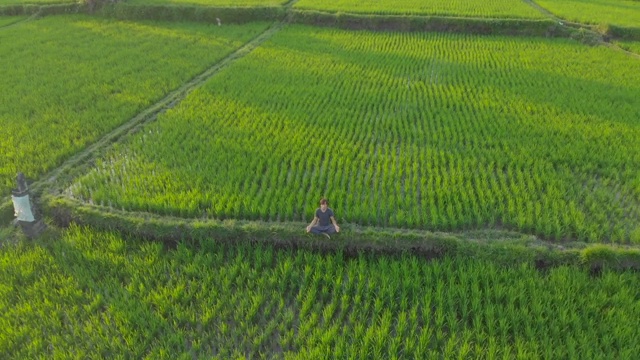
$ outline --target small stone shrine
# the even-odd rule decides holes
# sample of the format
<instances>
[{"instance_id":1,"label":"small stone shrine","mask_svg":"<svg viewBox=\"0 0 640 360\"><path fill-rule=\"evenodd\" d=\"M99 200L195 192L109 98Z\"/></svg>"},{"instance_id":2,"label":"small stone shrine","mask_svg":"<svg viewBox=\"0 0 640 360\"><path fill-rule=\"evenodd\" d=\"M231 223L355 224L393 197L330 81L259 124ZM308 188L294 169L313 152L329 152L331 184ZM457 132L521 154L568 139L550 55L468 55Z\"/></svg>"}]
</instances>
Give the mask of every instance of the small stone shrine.
<instances>
[{"instance_id":1,"label":"small stone shrine","mask_svg":"<svg viewBox=\"0 0 640 360\"><path fill-rule=\"evenodd\" d=\"M16 219L18 224L22 229L26 236L30 238L36 238L46 227L40 216L36 212L31 202L28 188L24 174L20 172L17 176L17 180L18 188L12 191L12 198Z\"/></svg>"}]
</instances>

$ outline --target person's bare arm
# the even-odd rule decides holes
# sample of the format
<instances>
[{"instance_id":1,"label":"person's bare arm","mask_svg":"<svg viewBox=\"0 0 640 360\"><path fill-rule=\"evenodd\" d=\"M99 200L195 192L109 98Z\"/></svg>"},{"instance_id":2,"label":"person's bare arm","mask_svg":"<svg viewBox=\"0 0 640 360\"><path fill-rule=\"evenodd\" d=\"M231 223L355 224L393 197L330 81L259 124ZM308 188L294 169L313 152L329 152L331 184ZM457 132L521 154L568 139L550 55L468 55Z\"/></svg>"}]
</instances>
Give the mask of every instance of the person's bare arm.
<instances>
[{"instance_id":1,"label":"person's bare arm","mask_svg":"<svg viewBox=\"0 0 640 360\"><path fill-rule=\"evenodd\" d=\"M338 225L336 219L335 221L335 217L331 216L330 219L332 222L336 230L336 232L340 232L340 227Z\"/></svg>"},{"instance_id":2,"label":"person's bare arm","mask_svg":"<svg viewBox=\"0 0 640 360\"><path fill-rule=\"evenodd\" d=\"M314 218L311 223L311 224L307 226L306 231L309 232L310 232L311 228L317 224L319 220L319 218L318 217L314 217Z\"/></svg>"}]
</instances>

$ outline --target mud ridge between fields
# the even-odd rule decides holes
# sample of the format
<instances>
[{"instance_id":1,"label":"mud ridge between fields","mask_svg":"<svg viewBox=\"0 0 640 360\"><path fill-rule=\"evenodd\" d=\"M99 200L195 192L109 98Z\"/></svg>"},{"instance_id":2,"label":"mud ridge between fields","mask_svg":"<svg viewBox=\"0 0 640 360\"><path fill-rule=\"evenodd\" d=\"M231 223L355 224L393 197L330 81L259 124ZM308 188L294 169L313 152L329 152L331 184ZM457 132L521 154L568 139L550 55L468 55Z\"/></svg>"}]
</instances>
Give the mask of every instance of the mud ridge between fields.
<instances>
[{"instance_id":1,"label":"mud ridge between fields","mask_svg":"<svg viewBox=\"0 0 640 360\"><path fill-rule=\"evenodd\" d=\"M271 222L252 220L194 218L190 219L142 212L128 211L86 204L77 200L61 197L47 199L47 205L51 220L55 225L64 228L74 224L102 231L113 231L128 237L160 242L168 249L173 249L181 243L189 244L198 247L211 241L230 244L248 243L256 246L267 245L282 249L305 249L320 253L331 253L340 252L349 258L365 254L396 256L412 255L428 260L450 256L490 259L504 265L528 263L540 270L566 265L589 267L597 274L604 268L640 271L640 248L636 245L608 244L591 244L567 241L559 243L545 240L533 235L501 228L472 229L454 232L375 227L344 223L339 234L332 235L330 239L304 233L305 222Z\"/></svg>"}]
</instances>

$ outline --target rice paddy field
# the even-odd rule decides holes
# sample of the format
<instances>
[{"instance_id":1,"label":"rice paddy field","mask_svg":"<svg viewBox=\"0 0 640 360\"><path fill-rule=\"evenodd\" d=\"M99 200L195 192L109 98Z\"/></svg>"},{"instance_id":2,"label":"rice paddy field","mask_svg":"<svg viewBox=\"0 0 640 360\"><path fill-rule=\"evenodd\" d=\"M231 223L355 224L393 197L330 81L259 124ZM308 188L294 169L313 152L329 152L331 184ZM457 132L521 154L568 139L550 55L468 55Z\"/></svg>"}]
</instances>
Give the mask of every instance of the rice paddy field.
<instances>
[{"instance_id":1,"label":"rice paddy field","mask_svg":"<svg viewBox=\"0 0 640 360\"><path fill-rule=\"evenodd\" d=\"M635 273L605 271L595 278L583 270L561 267L542 273L527 265L505 268L477 259L442 259L428 262L411 256L394 257L361 255L349 258L340 253L323 255L306 251L278 250L264 246L228 246L206 241L198 246L183 244L172 250L160 244L73 226L54 241L24 242L0 247L0 345L6 358L83 358L88 357L154 359L196 358L345 359L381 358L460 359L536 358L633 359L640 350L636 321L640 316L640 277Z\"/></svg>"},{"instance_id":2,"label":"rice paddy field","mask_svg":"<svg viewBox=\"0 0 640 360\"><path fill-rule=\"evenodd\" d=\"M0 190L5 194L13 185L16 172L21 170L31 179L36 179L60 164L69 157L136 115L141 111L230 53L267 28L266 22L221 27L190 23L127 22L77 15L73 16L53 16L0 29L0 56L4 65L0 68L3 89L0 107Z\"/></svg>"},{"instance_id":3,"label":"rice paddy field","mask_svg":"<svg viewBox=\"0 0 640 360\"><path fill-rule=\"evenodd\" d=\"M95 227L56 227L47 213L48 228L39 239L27 240L18 229L0 224L0 358L255 359L635 359L640 351L640 277L637 270L640 216L640 60L604 46L588 46L570 39L441 33L353 31L263 22L240 25L147 21L122 21L84 14L38 17L7 27L25 17L0 17L0 193L8 194L17 170L26 172L31 184L55 168L64 174L43 186L42 202L71 196L73 206L91 211ZM336 12L540 19L542 14L522 1L495 0L484 2L302 0L292 3L297 8ZM59 165L141 114L177 88L193 86L137 128L99 148L72 167ZM309 222L320 197L327 196L344 231L330 240L304 235L302 222ZM273 0L187 2L150 0L143 3L200 6L280 6L286 2ZM422 239L421 233L452 253L413 251ZM102 230L121 220L128 235ZM192 236L185 240L161 238L184 230ZM214 69L207 82L191 82L196 75ZM300 225L300 237L276 238ZM605 8L593 8L583 16L607 12ZM628 22L634 10L615 17ZM612 10L627 2L608 0ZM632 50L638 43L619 42ZM366 244L367 233L378 236Z\"/></svg>"},{"instance_id":4,"label":"rice paddy field","mask_svg":"<svg viewBox=\"0 0 640 360\"><path fill-rule=\"evenodd\" d=\"M558 17L571 21L576 22L592 24L612 24L616 25L636 28L640 27L640 2L633 0L536 0L535 2Z\"/></svg>"},{"instance_id":5,"label":"rice paddy field","mask_svg":"<svg viewBox=\"0 0 640 360\"><path fill-rule=\"evenodd\" d=\"M328 196L340 222L398 228L449 230L502 227L557 240L629 243L640 243L640 61L605 47L589 47L567 39L523 38L430 33L379 33L316 28L301 26L288 26L255 51L231 65L135 136L117 144L68 190L68 194L89 203L121 209L187 217L258 219L270 221L309 221L319 197Z\"/></svg>"},{"instance_id":6,"label":"rice paddy field","mask_svg":"<svg viewBox=\"0 0 640 360\"><path fill-rule=\"evenodd\" d=\"M456 16L496 18L515 18L540 19L545 16L531 6L520 0L490 0L486 1L474 0L469 1L463 0L444 1L434 0L419 1L415 0L382 1L372 0L299 0L293 6L298 9L315 10L334 12L386 14Z\"/></svg>"},{"instance_id":7,"label":"rice paddy field","mask_svg":"<svg viewBox=\"0 0 640 360\"><path fill-rule=\"evenodd\" d=\"M167 4L174 5L186 5L209 6L240 7L265 6L278 6L283 5L289 1L287 0L127 0L126 4L154 4L163 5Z\"/></svg>"}]
</instances>

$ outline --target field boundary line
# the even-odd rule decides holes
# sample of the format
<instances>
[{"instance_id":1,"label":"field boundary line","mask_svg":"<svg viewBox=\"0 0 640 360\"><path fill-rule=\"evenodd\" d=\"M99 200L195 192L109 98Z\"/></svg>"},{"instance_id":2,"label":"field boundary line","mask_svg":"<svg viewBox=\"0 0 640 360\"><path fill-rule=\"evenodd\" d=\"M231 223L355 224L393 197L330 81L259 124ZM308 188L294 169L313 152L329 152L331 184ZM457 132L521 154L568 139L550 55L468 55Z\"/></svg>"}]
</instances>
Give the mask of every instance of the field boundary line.
<instances>
[{"instance_id":1,"label":"field boundary line","mask_svg":"<svg viewBox=\"0 0 640 360\"><path fill-rule=\"evenodd\" d=\"M294 7L292 6L300 0L289 0L281 5L287 9Z\"/></svg>"},{"instance_id":2,"label":"field boundary line","mask_svg":"<svg viewBox=\"0 0 640 360\"><path fill-rule=\"evenodd\" d=\"M135 132L148 123L153 121L161 114L175 106L187 96L224 68L236 60L248 54L274 35L285 25L285 21L279 21L272 24L264 31L222 59L218 61L203 72L188 81L178 88L170 92L161 99L88 146L83 150L67 159L59 166L42 175L39 179L30 184L30 190L37 193L63 191L63 189L56 189L55 184L63 176L67 179L75 177L82 169L80 165L97 157L104 148ZM7 196L2 203L11 207L11 198Z\"/></svg>"},{"instance_id":3,"label":"field boundary line","mask_svg":"<svg viewBox=\"0 0 640 360\"><path fill-rule=\"evenodd\" d=\"M331 15L335 16L339 14L343 16L347 15L356 16L385 17L402 19L403 18L435 18L459 20L491 21L511 21L534 22L539 22L549 20L544 18L528 18L524 17L520 18L516 17L491 17L473 16L451 15L444 15L423 13L407 14L396 14L392 13L386 14L381 14L362 12L355 12L333 11L302 8L296 8L291 10L294 12L312 12L327 15Z\"/></svg>"},{"instance_id":4,"label":"field boundary line","mask_svg":"<svg viewBox=\"0 0 640 360\"><path fill-rule=\"evenodd\" d=\"M640 54L627 50L614 43L610 42L603 42L602 46L603 45L612 49L618 51L625 53L627 55L637 59L640 60Z\"/></svg>"},{"instance_id":5,"label":"field boundary line","mask_svg":"<svg viewBox=\"0 0 640 360\"><path fill-rule=\"evenodd\" d=\"M38 10L38 11L29 16L25 17L25 18L12 23L2 26L0 26L0 30L2 30L13 27L33 20L40 16L40 10Z\"/></svg>"},{"instance_id":6,"label":"field boundary line","mask_svg":"<svg viewBox=\"0 0 640 360\"><path fill-rule=\"evenodd\" d=\"M538 4L532 0L521 0L525 3L531 6L538 11L549 18L555 21L565 23L564 20L561 19L545 8ZM574 24L577 25L582 25L580 24Z\"/></svg>"}]
</instances>

